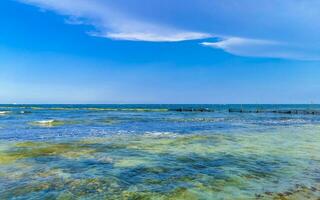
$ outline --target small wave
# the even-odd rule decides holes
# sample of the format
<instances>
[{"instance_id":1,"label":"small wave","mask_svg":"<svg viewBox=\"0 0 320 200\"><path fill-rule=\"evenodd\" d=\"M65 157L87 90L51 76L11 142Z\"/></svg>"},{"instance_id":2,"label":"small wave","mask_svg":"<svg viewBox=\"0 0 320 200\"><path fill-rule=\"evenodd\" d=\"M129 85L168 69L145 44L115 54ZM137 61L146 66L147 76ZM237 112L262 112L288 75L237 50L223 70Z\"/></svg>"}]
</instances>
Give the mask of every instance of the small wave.
<instances>
[{"instance_id":1,"label":"small wave","mask_svg":"<svg viewBox=\"0 0 320 200\"><path fill-rule=\"evenodd\" d=\"M41 121L37 121L30 123L33 125L44 126L48 127L46 126L54 126L55 123L59 121L53 120L39 120Z\"/></svg>"},{"instance_id":2,"label":"small wave","mask_svg":"<svg viewBox=\"0 0 320 200\"><path fill-rule=\"evenodd\" d=\"M42 120L36 121L29 123L32 125L44 127L51 127L67 125L76 124L81 123L78 121L71 121L59 120L55 120L49 119L51 120Z\"/></svg>"},{"instance_id":3,"label":"small wave","mask_svg":"<svg viewBox=\"0 0 320 200\"><path fill-rule=\"evenodd\" d=\"M145 131L145 136L148 136L155 137L153 136L158 137L164 137L171 136L175 136L176 134L172 132L165 132L151 131L147 131L146 133Z\"/></svg>"},{"instance_id":4,"label":"small wave","mask_svg":"<svg viewBox=\"0 0 320 200\"><path fill-rule=\"evenodd\" d=\"M302 124L310 122L308 121L310 120L300 119L280 119L276 120L268 120L264 121L264 123L269 124Z\"/></svg>"},{"instance_id":5,"label":"small wave","mask_svg":"<svg viewBox=\"0 0 320 200\"><path fill-rule=\"evenodd\" d=\"M29 111L21 111L18 113L23 114L29 114L33 112Z\"/></svg>"},{"instance_id":6,"label":"small wave","mask_svg":"<svg viewBox=\"0 0 320 200\"><path fill-rule=\"evenodd\" d=\"M166 112L169 110L167 109L153 109L137 108L84 108L85 110L96 111L122 111L139 112Z\"/></svg>"},{"instance_id":7,"label":"small wave","mask_svg":"<svg viewBox=\"0 0 320 200\"><path fill-rule=\"evenodd\" d=\"M38 123L43 124L52 123L56 121L54 120L39 120L41 121L35 121Z\"/></svg>"},{"instance_id":8,"label":"small wave","mask_svg":"<svg viewBox=\"0 0 320 200\"><path fill-rule=\"evenodd\" d=\"M0 115L6 115L11 113L11 111L0 111Z\"/></svg>"},{"instance_id":9,"label":"small wave","mask_svg":"<svg viewBox=\"0 0 320 200\"><path fill-rule=\"evenodd\" d=\"M220 122L226 120L223 118L177 118L175 119L169 119L169 121L178 122L202 122L207 123Z\"/></svg>"}]
</instances>

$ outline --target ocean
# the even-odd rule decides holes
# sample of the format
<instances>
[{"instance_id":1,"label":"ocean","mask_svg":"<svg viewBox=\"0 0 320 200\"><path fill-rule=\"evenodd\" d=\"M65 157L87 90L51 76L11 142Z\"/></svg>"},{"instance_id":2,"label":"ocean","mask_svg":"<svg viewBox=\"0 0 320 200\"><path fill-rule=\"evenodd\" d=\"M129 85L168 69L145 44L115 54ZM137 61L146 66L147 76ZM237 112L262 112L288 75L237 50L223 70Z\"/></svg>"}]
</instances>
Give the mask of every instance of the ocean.
<instances>
[{"instance_id":1,"label":"ocean","mask_svg":"<svg viewBox=\"0 0 320 200\"><path fill-rule=\"evenodd\" d=\"M0 105L0 199L146 199L192 199L319 199L320 192L320 105L191 105L156 105Z\"/></svg>"}]
</instances>

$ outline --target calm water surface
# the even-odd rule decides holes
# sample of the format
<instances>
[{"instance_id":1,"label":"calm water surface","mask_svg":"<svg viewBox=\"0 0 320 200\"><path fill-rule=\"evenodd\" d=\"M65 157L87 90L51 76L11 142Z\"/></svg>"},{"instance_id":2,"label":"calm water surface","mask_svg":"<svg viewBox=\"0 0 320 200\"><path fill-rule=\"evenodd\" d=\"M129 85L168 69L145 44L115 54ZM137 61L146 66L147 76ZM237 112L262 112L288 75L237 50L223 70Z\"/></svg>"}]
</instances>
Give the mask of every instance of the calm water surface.
<instances>
[{"instance_id":1,"label":"calm water surface","mask_svg":"<svg viewBox=\"0 0 320 200\"><path fill-rule=\"evenodd\" d=\"M227 109L260 110L320 110L320 105L142 105L0 105L0 199L157 199L161 200L174 199L320 199L320 115L265 113L230 113ZM203 108L215 112L177 112L178 109Z\"/></svg>"}]
</instances>

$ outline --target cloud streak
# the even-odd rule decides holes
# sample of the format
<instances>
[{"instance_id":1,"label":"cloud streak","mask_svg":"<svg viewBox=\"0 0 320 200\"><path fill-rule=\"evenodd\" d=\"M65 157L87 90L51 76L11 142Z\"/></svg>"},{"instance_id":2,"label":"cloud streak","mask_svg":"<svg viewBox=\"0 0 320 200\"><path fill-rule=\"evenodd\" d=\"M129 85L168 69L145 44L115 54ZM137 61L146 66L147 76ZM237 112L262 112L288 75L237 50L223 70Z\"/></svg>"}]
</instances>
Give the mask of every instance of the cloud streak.
<instances>
[{"instance_id":1,"label":"cloud streak","mask_svg":"<svg viewBox=\"0 0 320 200\"><path fill-rule=\"evenodd\" d=\"M214 48L221 49L228 53L235 55L249 57L257 57L276 58L280 58L302 60L320 60L320 56L316 53L302 47L297 47L293 45L288 44L274 41L243 38L235 37L228 37L230 38L225 38L220 41L214 42L204 42L200 43L201 45Z\"/></svg>"},{"instance_id":2,"label":"cloud streak","mask_svg":"<svg viewBox=\"0 0 320 200\"><path fill-rule=\"evenodd\" d=\"M95 30L88 34L94 36L103 37L115 40L143 41L148 42L179 42L189 40L203 40L211 38L219 38L218 42L203 41L200 45L216 48L237 56L260 57L308 60L320 60L320 26L317 20L320 18L319 1L315 0L262 0L258 2L254 0L231 0L227 2L218 0L209 1L205 0L178 0L174 1L168 0L151 0L147 1L141 0L65 0L16 0L23 3L31 5L66 16L66 22L73 24L85 24L93 26Z\"/></svg>"},{"instance_id":3,"label":"cloud streak","mask_svg":"<svg viewBox=\"0 0 320 200\"><path fill-rule=\"evenodd\" d=\"M34 5L44 9L52 10L58 13L69 17L67 22L73 24L88 24L92 25L96 28L96 32L90 34L90 35L119 40L141 41L156 42L177 42L181 41L202 39L211 37L211 34L180 29L174 28L157 23L151 23L144 20L134 18L118 11L114 10L110 4L97 0L77 0L76 2L71 0L19 0L24 3Z\"/></svg>"},{"instance_id":4,"label":"cloud streak","mask_svg":"<svg viewBox=\"0 0 320 200\"><path fill-rule=\"evenodd\" d=\"M154 32L126 32L114 33L110 32L105 35L105 37L114 39L123 40L139 41L160 42L176 42L190 40L195 40L207 38L211 37L211 35L210 34L195 32L188 32L174 31L176 32L160 33L161 34Z\"/></svg>"}]
</instances>

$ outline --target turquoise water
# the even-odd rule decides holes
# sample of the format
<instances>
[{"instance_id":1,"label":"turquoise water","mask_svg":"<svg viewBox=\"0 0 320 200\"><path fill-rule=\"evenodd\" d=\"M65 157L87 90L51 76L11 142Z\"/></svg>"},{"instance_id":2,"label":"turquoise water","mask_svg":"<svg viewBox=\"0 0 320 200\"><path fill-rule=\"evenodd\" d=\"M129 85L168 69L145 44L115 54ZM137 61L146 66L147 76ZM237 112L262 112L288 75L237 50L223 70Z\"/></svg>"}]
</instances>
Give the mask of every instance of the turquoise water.
<instances>
[{"instance_id":1,"label":"turquoise water","mask_svg":"<svg viewBox=\"0 0 320 200\"><path fill-rule=\"evenodd\" d=\"M281 111L295 110L302 111L320 111L320 105L0 105L0 199L165 199L318 199L320 195L320 115L309 112L298 112L307 114L289 114ZM241 110L238 112L229 112L229 109Z\"/></svg>"}]
</instances>

